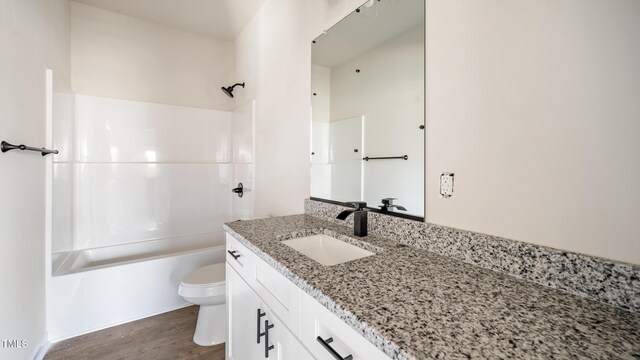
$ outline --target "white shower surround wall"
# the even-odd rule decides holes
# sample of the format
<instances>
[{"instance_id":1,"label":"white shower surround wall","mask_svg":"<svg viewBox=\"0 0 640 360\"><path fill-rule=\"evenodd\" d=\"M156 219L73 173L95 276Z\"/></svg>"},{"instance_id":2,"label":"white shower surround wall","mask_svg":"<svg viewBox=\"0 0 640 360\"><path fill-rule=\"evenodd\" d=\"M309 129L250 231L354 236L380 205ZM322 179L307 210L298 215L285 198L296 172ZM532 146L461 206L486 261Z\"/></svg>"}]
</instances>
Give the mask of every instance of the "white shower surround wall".
<instances>
[{"instance_id":1,"label":"white shower surround wall","mask_svg":"<svg viewBox=\"0 0 640 360\"><path fill-rule=\"evenodd\" d=\"M232 171L231 138L231 112L138 102L81 95L75 95L74 115L63 119L75 123L55 126L74 130L72 137L65 133L54 133L55 142L62 154L54 158L54 214L66 214L67 223L54 223L53 252L92 248L193 234L212 233L212 238L222 243L222 223L231 218L231 195L230 191ZM66 233L55 230L58 226L72 233ZM65 196L55 197L59 194L70 194L71 201ZM54 123L58 123L58 117L54 117Z\"/></svg>"},{"instance_id":2,"label":"white shower surround wall","mask_svg":"<svg viewBox=\"0 0 640 360\"><path fill-rule=\"evenodd\" d=\"M53 144L61 153L53 158L52 265L48 288L48 331L51 342L170 310L187 305L176 293L181 277L198 267L224 260L222 222L253 216L253 148L254 100L232 112L88 96L56 93L54 97ZM229 191L241 180L248 191L241 200Z\"/></svg>"}]
</instances>

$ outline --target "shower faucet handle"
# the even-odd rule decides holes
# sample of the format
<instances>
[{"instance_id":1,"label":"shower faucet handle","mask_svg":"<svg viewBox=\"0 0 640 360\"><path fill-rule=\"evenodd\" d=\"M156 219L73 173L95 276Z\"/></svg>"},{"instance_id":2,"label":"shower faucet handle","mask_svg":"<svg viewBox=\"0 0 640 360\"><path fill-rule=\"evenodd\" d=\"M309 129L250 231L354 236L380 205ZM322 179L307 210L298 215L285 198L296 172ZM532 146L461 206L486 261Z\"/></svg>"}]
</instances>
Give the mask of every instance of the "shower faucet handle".
<instances>
[{"instance_id":1,"label":"shower faucet handle","mask_svg":"<svg viewBox=\"0 0 640 360\"><path fill-rule=\"evenodd\" d=\"M238 185L236 188L232 189L232 192L237 194L239 198L243 197L244 191L244 187L242 183L238 183Z\"/></svg>"}]
</instances>

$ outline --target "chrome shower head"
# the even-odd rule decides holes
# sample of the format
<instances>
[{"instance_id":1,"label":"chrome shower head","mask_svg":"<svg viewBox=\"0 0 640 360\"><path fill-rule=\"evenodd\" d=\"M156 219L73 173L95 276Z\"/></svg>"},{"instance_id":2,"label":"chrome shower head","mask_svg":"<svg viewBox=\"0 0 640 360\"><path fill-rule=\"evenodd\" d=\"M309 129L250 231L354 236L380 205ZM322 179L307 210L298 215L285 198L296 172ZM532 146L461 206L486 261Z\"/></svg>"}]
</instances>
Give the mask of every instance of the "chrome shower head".
<instances>
[{"instance_id":1,"label":"chrome shower head","mask_svg":"<svg viewBox=\"0 0 640 360\"><path fill-rule=\"evenodd\" d=\"M245 87L245 83L244 82L242 83L237 83L231 86L221 88L224 93L231 98L233 98L234 97L233 92L234 88L237 86Z\"/></svg>"}]
</instances>

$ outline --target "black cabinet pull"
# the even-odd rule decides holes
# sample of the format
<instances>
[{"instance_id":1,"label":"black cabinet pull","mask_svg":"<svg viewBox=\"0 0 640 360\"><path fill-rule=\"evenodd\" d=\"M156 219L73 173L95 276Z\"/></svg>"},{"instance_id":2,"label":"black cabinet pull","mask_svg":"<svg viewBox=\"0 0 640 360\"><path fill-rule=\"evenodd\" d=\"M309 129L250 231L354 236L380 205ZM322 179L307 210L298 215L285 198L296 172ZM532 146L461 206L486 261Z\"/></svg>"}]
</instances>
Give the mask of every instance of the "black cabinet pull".
<instances>
[{"instance_id":1,"label":"black cabinet pull","mask_svg":"<svg viewBox=\"0 0 640 360\"><path fill-rule=\"evenodd\" d=\"M239 254L236 255L237 251L233 250L229 250L227 252L236 260L240 257L242 256Z\"/></svg>"},{"instance_id":2,"label":"black cabinet pull","mask_svg":"<svg viewBox=\"0 0 640 360\"><path fill-rule=\"evenodd\" d=\"M317 340L334 358L338 360L352 360L354 356L350 355L345 356L347 357L342 357L336 350L332 348L329 344L333 342L333 338L329 338L325 340L323 339L319 336L317 336Z\"/></svg>"},{"instance_id":3,"label":"black cabinet pull","mask_svg":"<svg viewBox=\"0 0 640 360\"><path fill-rule=\"evenodd\" d=\"M265 320L265 358L269 358L269 351L274 349L274 345L269 345L269 330L275 326L273 324L269 324L269 320Z\"/></svg>"},{"instance_id":4,"label":"black cabinet pull","mask_svg":"<svg viewBox=\"0 0 640 360\"><path fill-rule=\"evenodd\" d=\"M265 333L260 331L262 330L260 328L261 322L261 318L264 316L266 316L266 313L262 312L261 309L257 309L257 343L260 344L261 338L263 336L265 336Z\"/></svg>"}]
</instances>

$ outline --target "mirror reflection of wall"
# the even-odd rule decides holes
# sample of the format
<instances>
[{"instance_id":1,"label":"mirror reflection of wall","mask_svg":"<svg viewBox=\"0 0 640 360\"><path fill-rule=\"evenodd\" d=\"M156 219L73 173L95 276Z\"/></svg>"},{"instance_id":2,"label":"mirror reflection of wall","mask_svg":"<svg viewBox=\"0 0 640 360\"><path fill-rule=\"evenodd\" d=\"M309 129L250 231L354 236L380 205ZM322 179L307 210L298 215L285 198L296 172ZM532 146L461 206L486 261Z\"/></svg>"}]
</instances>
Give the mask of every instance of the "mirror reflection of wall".
<instances>
[{"instance_id":1,"label":"mirror reflection of wall","mask_svg":"<svg viewBox=\"0 0 640 360\"><path fill-rule=\"evenodd\" d=\"M407 214L424 216L424 137L424 44L424 1L407 0L391 2L382 0L351 14L314 41L312 60L312 89L311 196L345 202L356 200L366 201L369 207L379 207L382 198L398 198L394 202L405 207ZM372 159L364 162L364 157L399 157L395 159ZM408 160L401 159L407 154Z\"/></svg>"}]
</instances>

